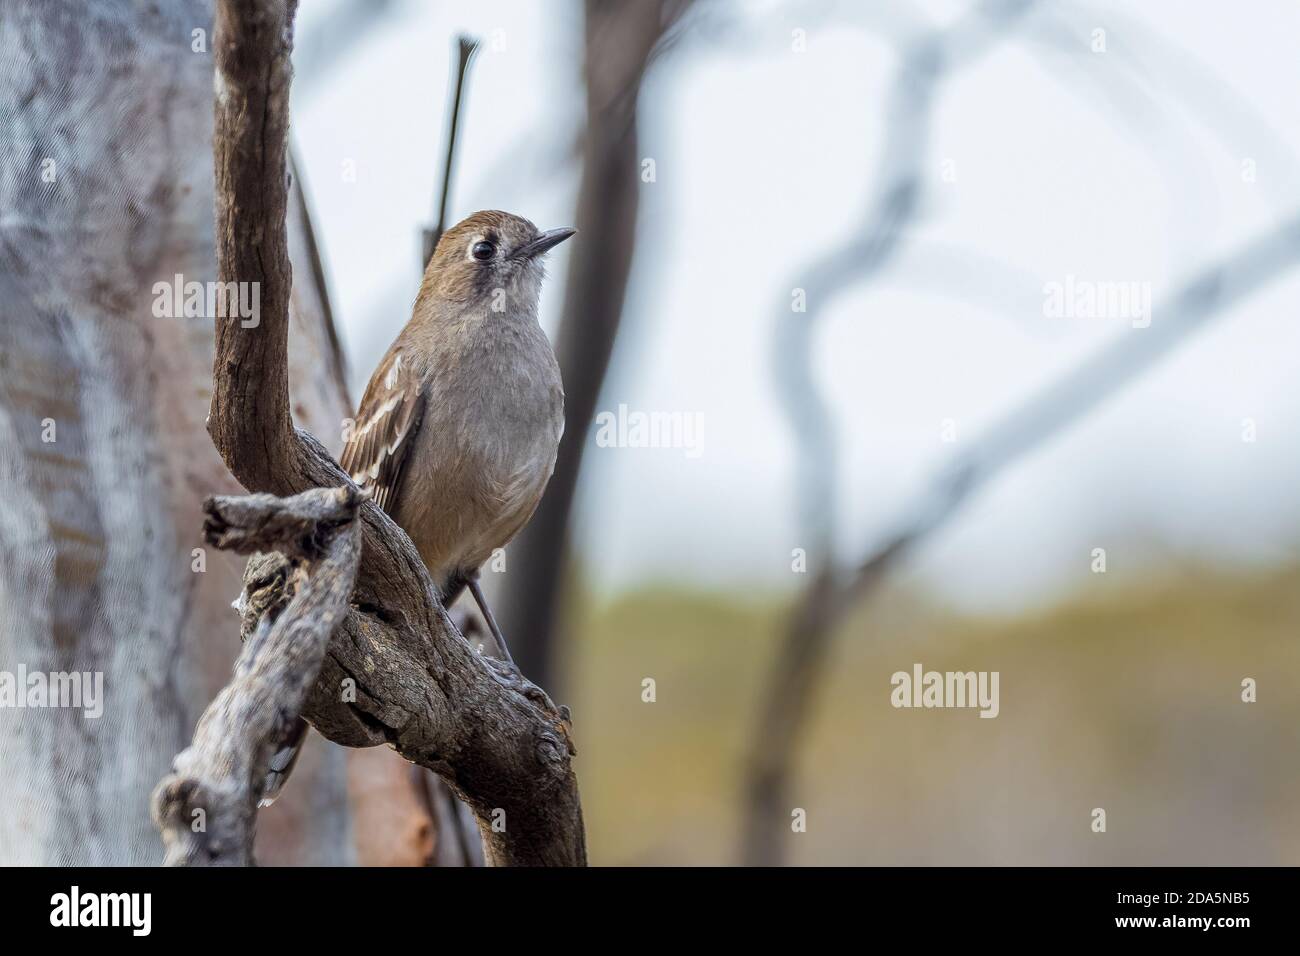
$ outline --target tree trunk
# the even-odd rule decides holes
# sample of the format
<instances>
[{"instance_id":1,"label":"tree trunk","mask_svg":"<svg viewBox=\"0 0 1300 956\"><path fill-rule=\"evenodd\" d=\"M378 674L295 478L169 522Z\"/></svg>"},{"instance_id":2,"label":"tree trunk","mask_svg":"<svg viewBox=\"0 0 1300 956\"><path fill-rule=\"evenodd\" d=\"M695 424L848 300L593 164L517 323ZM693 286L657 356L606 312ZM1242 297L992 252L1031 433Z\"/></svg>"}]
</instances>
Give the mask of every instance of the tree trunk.
<instances>
[{"instance_id":1,"label":"tree trunk","mask_svg":"<svg viewBox=\"0 0 1300 956\"><path fill-rule=\"evenodd\" d=\"M189 740L203 706L227 680L238 649L238 618L228 605L239 594L242 560L203 548L200 504L206 495L239 493L203 428L211 397L212 317L158 316L155 283L214 281L211 3L199 0L143 5L120 0L57 4L42 0L6 0L0 15L0 380L0 671L103 673L103 715L92 719L78 709L0 707L0 862L8 864L155 864L162 856L149 814L149 792ZM305 209L295 189L289 217L290 255L298 281L293 289L290 373L297 422L335 448L350 407ZM263 862L337 864L352 861L343 752L315 738L295 771L293 786L260 821L258 855Z\"/></svg>"}]
</instances>

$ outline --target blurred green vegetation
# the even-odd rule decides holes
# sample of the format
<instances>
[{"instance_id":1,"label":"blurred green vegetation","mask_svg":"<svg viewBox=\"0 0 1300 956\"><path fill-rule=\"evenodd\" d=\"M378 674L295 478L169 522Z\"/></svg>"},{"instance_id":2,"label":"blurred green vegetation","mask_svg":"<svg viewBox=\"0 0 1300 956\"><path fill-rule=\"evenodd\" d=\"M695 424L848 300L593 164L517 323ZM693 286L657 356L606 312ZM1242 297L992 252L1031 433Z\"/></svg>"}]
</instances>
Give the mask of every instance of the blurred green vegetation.
<instances>
[{"instance_id":1,"label":"blurred green vegetation","mask_svg":"<svg viewBox=\"0 0 1300 956\"><path fill-rule=\"evenodd\" d=\"M1093 575L1086 589L1053 608L1010 618L954 614L900 589L886 590L856 612L839 633L795 775L794 804L808 811L808 832L784 835L795 864L1300 864L1300 571L1299 567L1250 574L1188 569L1121 586L1114 575ZM753 595L716 595L655 586L604 604L576 600L565 699L572 705L591 860L597 864L727 864L735 862L743 814L741 764L787 604L758 588ZM999 670L1001 715L981 720L974 710L897 710L889 705L890 676L916 662L931 670ZM1258 681L1258 702L1241 702L1241 681L1248 676ZM1107 833L1091 833L1091 810L1106 809ZM656 702L641 701L644 678L656 681Z\"/></svg>"}]
</instances>

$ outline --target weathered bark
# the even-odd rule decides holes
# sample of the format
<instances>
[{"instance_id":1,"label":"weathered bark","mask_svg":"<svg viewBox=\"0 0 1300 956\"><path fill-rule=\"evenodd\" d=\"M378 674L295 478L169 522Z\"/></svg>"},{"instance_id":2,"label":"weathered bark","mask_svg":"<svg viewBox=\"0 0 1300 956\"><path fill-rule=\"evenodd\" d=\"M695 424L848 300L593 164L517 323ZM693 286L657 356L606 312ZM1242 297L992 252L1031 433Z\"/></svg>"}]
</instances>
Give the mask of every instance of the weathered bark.
<instances>
[{"instance_id":1,"label":"weathered bark","mask_svg":"<svg viewBox=\"0 0 1300 956\"><path fill-rule=\"evenodd\" d=\"M206 504L205 538L210 545L244 554L276 550L290 562L285 584L291 600L279 615L267 615L244 645L231 682L218 695L197 724L193 745L176 756L173 774L162 780L153 794L153 819L162 832L167 865L252 865L257 808L270 759L296 717L316 676L334 628L346 611L360 555L360 535L355 520L360 494L352 485L333 490L315 489L285 500L262 495L210 499Z\"/></svg>"},{"instance_id":2,"label":"weathered bark","mask_svg":"<svg viewBox=\"0 0 1300 956\"><path fill-rule=\"evenodd\" d=\"M212 209L212 54L192 49L192 30L211 32L210 0L148 5L119 0L73 3L7 0L0 6L0 670L103 672L106 710L97 720L68 709L0 709L0 862L8 864L149 864L158 860L157 836L149 820L148 794L229 672L237 650L230 601L239 586L239 565L210 553L203 572L193 570L201 546L195 517L206 494L238 491L203 430L211 388L212 324L208 317L155 317L153 283L215 279ZM260 845L271 862L336 864L351 861L343 753L317 740L296 768L296 787L264 818ZM291 205L291 256L302 281L295 289L289 375L301 422L324 436L336 436L348 408L323 293L310 279L310 225L299 200Z\"/></svg>"},{"instance_id":3,"label":"weathered bark","mask_svg":"<svg viewBox=\"0 0 1300 956\"><path fill-rule=\"evenodd\" d=\"M554 685L553 648L566 565L567 531L587 437L616 340L633 257L641 181L637 139L637 105L643 77L657 49L688 8L690 0L656 0L640 3L587 0L585 27L587 122L582 151L582 173L575 224L581 237L582 254L570 257L563 316L554 344L565 387L565 430L548 490L528 525L509 547L509 578L494 597L496 614L522 672L546 686Z\"/></svg>"},{"instance_id":4,"label":"weathered bark","mask_svg":"<svg viewBox=\"0 0 1300 956\"><path fill-rule=\"evenodd\" d=\"M409 760L436 771L475 813L490 864L584 864L585 842L566 714L513 669L477 654L452 625L409 538L368 499L359 515L364 552L350 609L335 634L302 714L327 738L349 746L390 745ZM218 5L214 46L218 71L215 146L218 271L222 282L256 282L261 291L261 322L254 330L231 321L218 325L209 434L234 476L250 490L286 495L350 482L314 437L294 428L290 415L286 369L290 275L284 218L287 195L285 164L293 3L265 2ZM284 561L271 556L251 562L245 572L246 616L283 603Z\"/></svg>"}]
</instances>

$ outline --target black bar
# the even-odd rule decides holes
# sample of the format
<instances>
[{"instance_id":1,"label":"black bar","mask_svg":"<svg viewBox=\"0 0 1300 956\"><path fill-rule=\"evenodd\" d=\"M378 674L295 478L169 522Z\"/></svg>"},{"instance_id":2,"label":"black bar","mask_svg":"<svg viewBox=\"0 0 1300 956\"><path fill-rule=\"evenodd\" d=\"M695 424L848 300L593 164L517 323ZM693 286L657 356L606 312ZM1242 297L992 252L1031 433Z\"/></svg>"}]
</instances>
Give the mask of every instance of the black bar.
<instances>
[{"instance_id":1,"label":"black bar","mask_svg":"<svg viewBox=\"0 0 1300 956\"><path fill-rule=\"evenodd\" d=\"M1034 940L1047 933L1081 938L1186 939L1197 937L1227 941L1256 930L1287 931L1296 873L1294 869L1190 868L1105 869L605 869L546 871L463 869L258 869L244 870L64 869L8 870L9 889L0 898L0 923L13 937L95 935L132 942L132 927L52 927L59 893L69 902L75 885L83 908L88 894L149 893L149 938L241 943L277 938L276 947L317 939L339 945L376 942L376 932L399 934L412 917L468 926L475 913L492 926L500 918L521 929L561 921L572 933L613 942L640 930L666 941L665 933L726 932L731 938L786 929L814 935L850 930L868 940L902 934L919 940Z\"/></svg>"}]
</instances>

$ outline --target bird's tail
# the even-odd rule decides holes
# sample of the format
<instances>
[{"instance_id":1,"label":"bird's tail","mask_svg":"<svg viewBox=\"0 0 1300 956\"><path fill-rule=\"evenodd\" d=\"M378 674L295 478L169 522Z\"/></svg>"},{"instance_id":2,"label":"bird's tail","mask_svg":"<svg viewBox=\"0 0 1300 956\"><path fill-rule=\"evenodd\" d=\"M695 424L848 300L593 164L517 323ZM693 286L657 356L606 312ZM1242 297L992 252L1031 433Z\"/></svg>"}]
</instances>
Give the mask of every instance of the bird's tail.
<instances>
[{"instance_id":1,"label":"bird's tail","mask_svg":"<svg viewBox=\"0 0 1300 956\"><path fill-rule=\"evenodd\" d=\"M268 807L275 801L297 762L303 746L309 726L300 716L272 758L265 778L262 796L259 802L259 807Z\"/></svg>"}]
</instances>

